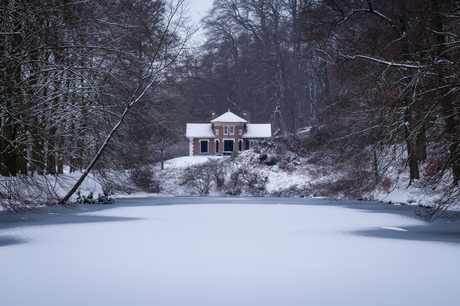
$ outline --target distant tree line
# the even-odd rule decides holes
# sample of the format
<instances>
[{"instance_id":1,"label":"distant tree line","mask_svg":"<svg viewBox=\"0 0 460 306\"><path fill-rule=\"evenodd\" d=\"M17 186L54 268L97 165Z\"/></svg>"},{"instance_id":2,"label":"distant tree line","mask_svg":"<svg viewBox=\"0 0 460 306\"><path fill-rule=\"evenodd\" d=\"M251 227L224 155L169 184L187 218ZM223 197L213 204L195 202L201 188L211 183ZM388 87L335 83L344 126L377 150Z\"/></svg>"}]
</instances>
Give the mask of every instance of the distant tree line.
<instances>
[{"instance_id":1,"label":"distant tree line","mask_svg":"<svg viewBox=\"0 0 460 306\"><path fill-rule=\"evenodd\" d=\"M142 100L143 110L141 119L146 117L160 107L159 102L168 90L167 81L159 72L174 55L175 48L183 38L169 34L166 16L167 4L161 0L126 0L120 1L88 0L84 1L62 0L28 1L11 0L1 2L0 29L0 172L1 176L14 176L18 174L51 174L62 173L65 165L72 170L85 168L88 161L103 141L131 97L145 86L148 76L156 75L155 85L162 84L162 95L148 92ZM133 138L129 138L123 145L128 145ZM152 119L149 124L157 123Z\"/></svg>"},{"instance_id":2,"label":"distant tree line","mask_svg":"<svg viewBox=\"0 0 460 306\"><path fill-rule=\"evenodd\" d=\"M330 71L326 62L322 61L314 52L316 47L305 34L306 24L305 3L301 1L260 0L217 0L204 22L206 40L197 56L190 56L188 63L188 75L186 82L187 106L194 115L205 120L213 112L222 113L229 108L239 114L245 113L250 122L272 122L276 135L295 132L298 128L320 122L318 106L323 98L330 94Z\"/></svg>"},{"instance_id":3,"label":"distant tree line","mask_svg":"<svg viewBox=\"0 0 460 306\"><path fill-rule=\"evenodd\" d=\"M217 0L205 20L206 40L199 54L188 59L187 101L190 112L205 119L213 111L221 112L228 108L247 115L248 119L257 122L272 122L277 136L295 133L300 127L313 126L318 138L318 143L329 146L328 156L336 156L334 162L348 162L353 170L362 169L369 184L378 184L396 164L409 172L409 185L415 182L437 196L437 207L426 217L443 215L446 208L460 200L460 104L459 100L460 78L460 1L449 0L249 0Z\"/></svg>"},{"instance_id":4,"label":"distant tree line","mask_svg":"<svg viewBox=\"0 0 460 306\"><path fill-rule=\"evenodd\" d=\"M315 139L308 142L332 163L346 164L357 180L370 186L380 184L389 172L408 171L409 184L427 188L437 199L437 206L426 217L442 216L446 209L460 200L460 62L460 0L216 0L204 21L205 41L198 49L183 49L188 33L184 23L170 16L183 14L184 1L148 0L45 0L41 1L8 0L0 2L0 178L62 173L67 166L70 170L83 170L109 137L113 138L96 167L107 168L139 169L170 155L187 122L207 122L213 113L224 113L228 108L252 122L271 122L276 136L289 135L309 126ZM130 101L137 101L115 133L111 133Z\"/></svg>"}]
</instances>

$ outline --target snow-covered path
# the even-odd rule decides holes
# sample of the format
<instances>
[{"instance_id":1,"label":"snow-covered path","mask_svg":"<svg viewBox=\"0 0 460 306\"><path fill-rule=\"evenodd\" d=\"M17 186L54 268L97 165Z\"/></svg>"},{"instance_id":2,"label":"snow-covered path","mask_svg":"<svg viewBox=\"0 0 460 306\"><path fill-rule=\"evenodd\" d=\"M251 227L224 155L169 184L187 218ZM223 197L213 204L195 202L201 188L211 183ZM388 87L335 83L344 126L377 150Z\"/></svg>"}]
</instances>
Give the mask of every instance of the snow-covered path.
<instances>
[{"instance_id":1,"label":"snow-covered path","mask_svg":"<svg viewBox=\"0 0 460 306\"><path fill-rule=\"evenodd\" d=\"M83 206L77 211L50 211L46 213L17 216L1 215L0 240L5 245L0 248L0 288L2 305L13 306L45 305L49 306L134 305L180 306L185 305L213 306L234 305L294 306L315 305L457 305L457 279L460 272L459 258L460 244L423 241L423 234L429 239L431 226L414 219L410 214L391 214L384 211L371 212L366 209L352 209L323 200L297 199L170 198L119 200L115 206ZM385 239L373 237L378 235L410 235L405 239ZM418 233L410 240L412 229L418 229ZM298 203L310 205L290 205Z\"/></svg>"}]
</instances>

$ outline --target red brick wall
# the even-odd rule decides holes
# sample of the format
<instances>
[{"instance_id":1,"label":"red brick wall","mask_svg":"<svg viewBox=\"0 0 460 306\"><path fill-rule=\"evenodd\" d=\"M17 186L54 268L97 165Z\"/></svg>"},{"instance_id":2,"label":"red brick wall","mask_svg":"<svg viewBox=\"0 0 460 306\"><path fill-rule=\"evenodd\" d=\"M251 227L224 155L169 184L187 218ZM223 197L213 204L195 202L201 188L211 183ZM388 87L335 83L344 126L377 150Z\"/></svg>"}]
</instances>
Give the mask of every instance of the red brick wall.
<instances>
[{"instance_id":1,"label":"red brick wall","mask_svg":"<svg viewBox=\"0 0 460 306\"><path fill-rule=\"evenodd\" d=\"M215 140L210 138L194 138L193 141L193 154L196 155L207 155L205 154L214 155L215 153ZM201 143L199 142L203 140L207 140L208 142L208 153L202 153L200 152L201 148Z\"/></svg>"},{"instance_id":2,"label":"red brick wall","mask_svg":"<svg viewBox=\"0 0 460 306\"><path fill-rule=\"evenodd\" d=\"M214 134L217 129L219 135L214 138L194 138L193 143L193 155L207 155L200 152L201 148L200 140L208 140L208 155L216 155L215 146L215 140L219 140L219 152L216 154L223 154L224 143L223 140L234 140L234 151L239 151L239 141L242 140L242 150L246 150L246 139L244 139L242 135L240 137L240 131L243 131L244 135L244 126L240 125L234 125L234 134L230 136L230 128L231 124L216 125L214 126L213 130ZM224 135L224 125L228 126L228 135Z\"/></svg>"}]
</instances>

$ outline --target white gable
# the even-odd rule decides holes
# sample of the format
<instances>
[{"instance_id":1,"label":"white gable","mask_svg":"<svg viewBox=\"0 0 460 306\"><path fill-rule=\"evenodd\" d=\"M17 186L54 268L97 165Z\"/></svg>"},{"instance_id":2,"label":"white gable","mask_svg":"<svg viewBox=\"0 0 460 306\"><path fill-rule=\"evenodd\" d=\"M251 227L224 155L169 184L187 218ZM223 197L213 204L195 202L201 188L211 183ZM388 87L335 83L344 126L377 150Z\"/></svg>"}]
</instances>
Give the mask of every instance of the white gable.
<instances>
[{"instance_id":1,"label":"white gable","mask_svg":"<svg viewBox=\"0 0 460 306\"><path fill-rule=\"evenodd\" d=\"M186 133L186 137L191 138L196 138L200 137L205 138L214 138L215 136L212 129L212 124L187 123Z\"/></svg>"},{"instance_id":2,"label":"white gable","mask_svg":"<svg viewBox=\"0 0 460 306\"><path fill-rule=\"evenodd\" d=\"M242 136L245 138L267 138L272 136L271 129L271 124L247 124L246 126L247 128L247 132Z\"/></svg>"},{"instance_id":3,"label":"white gable","mask_svg":"<svg viewBox=\"0 0 460 306\"><path fill-rule=\"evenodd\" d=\"M231 123L235 122L240 123L246 123L248 122L244 119L236 115L229 111L211 121L212 123L223 122L227 122Z\"/></svg>"}]
</instances>

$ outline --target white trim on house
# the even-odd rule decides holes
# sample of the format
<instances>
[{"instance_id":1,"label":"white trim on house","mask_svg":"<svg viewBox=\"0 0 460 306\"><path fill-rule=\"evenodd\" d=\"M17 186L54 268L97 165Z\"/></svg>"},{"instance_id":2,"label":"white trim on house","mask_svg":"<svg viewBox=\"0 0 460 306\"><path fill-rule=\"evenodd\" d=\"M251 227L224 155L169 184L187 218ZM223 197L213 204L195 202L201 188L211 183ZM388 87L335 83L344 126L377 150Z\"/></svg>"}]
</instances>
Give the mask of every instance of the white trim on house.
<instances>
[{"instance_id":1,"label":"white trim on house","mask_svg":"<svg viewBox=\"0 0 460 306\"><path fill-rule=\"evenodd\" d=\"M194 138L190 138L189 141L189 156L193 156L194 154Z\"/></svg>"}]
</instances>

